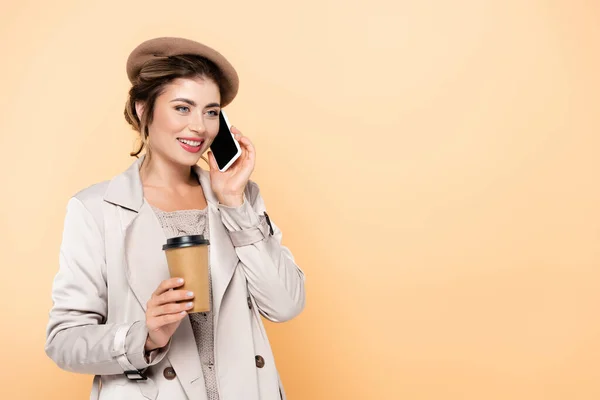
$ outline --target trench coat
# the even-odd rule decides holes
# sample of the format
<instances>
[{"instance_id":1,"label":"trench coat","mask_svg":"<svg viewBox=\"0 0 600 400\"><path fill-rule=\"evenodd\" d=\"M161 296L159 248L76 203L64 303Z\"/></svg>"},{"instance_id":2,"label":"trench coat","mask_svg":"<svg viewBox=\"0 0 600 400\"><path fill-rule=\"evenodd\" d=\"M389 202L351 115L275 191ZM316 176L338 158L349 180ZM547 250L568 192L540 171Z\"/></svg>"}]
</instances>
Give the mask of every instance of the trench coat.
<instances>
[{"instance_id":1,"label":"trench coat","mask_svg":"<svg viewBox=\"0 0 600 400\"><path fill-rule=\"evenodd\" d=\"M143 156L123 173L111 180L93 185L72 196L68 202L59 257L59 269L54 279L52 291L53 302L46 331L45 353L61 368L68 371L94 375L90 399L98 400L144 400L206 399L206 390L200 360L189 317L185 317L167 345L148 354L143 351L148 332L145 322L146 304L160 283L170 277L166 257L162 248L167 239L154 212L145 199L139 172ZM211 189L209 172L195 165L208 205L214 328L214 367L221 400L277 400L286 398L262 319L278 322L288 321L298 315L305 306L304 272L297 266L290 250L281 244L282 233L270 219L256 183L250 180L244 192L244 203L238 207L228 207L220 204Z\"/></svg>"}]
</instances>

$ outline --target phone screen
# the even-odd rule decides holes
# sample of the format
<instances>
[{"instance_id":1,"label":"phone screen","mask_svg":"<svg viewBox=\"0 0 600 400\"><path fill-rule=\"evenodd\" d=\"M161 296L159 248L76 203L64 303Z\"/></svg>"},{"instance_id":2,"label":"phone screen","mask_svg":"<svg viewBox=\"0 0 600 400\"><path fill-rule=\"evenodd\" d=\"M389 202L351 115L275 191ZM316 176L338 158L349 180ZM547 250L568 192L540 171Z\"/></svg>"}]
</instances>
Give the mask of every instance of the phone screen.
<instances>
[{"instance_id":1,"label":"phone screen","mask_svg":"<svg viewBox=\"0 0 600 400\"><path fill-rule=\"evenodd\" d=\"M219 131L212 144L211 145L211 150L220 169L224 168L237 153L238 151L232 135L230 132L222 113L219 113Z\"/></svg>"}]
</instances>

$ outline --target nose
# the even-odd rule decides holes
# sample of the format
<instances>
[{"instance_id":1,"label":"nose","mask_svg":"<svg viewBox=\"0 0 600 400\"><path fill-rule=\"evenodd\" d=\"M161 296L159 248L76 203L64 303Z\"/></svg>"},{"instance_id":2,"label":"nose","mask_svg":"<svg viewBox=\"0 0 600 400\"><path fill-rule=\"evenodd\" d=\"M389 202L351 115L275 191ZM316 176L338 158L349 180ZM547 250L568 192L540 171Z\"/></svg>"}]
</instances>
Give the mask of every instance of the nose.
<instances>
[{"instance_id":1,"label":"nose","mask_svg":"<svg viewBox=\"0 0 600 400\"><path fill-rule=\"evenodd\" d=\"M195 132L200 133L204 133L206 129L204 123L202 114L198 115L194 115L189 124L189 129Z\"/></svg>"},{"instance_id":2,"label":"nose","mask_svg":"<svg viewBox=\"0 0 600 400\"><path fill-rule=\"evenodd\" d=\"M189 127L190 130L196 133L197 133L201 134L205 132L205 129L203 125L201 124L195 124L197 125L190 124Z\"/></svg>"}]
</instances>

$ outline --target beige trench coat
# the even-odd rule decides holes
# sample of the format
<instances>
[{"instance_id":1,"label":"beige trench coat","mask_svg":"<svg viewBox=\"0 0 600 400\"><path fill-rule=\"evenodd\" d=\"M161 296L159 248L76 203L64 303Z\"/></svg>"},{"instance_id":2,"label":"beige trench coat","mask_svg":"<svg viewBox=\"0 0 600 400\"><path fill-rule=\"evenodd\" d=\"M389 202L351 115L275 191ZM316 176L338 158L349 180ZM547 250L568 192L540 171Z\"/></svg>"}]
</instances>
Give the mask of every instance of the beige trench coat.
<instances>
[{"instance_id":1,"label":"beige trench coat","mask_svg":"<svg viewBox=\"0 0 600 400\"><path fill-rule=\"evenodd\" d=\"M170 278L162 246L166 239L158 220L144 197L139 172L142 156L125 172L112 180L94 185L73 196L68 203L60 252L60 267L54 281L52 292L53 303L47 329L46 354L62 368L69 371L95 375L91 398L103 400L126 399L176 400L181 399L206 399L206 391L199 356L189 318L185 317L166 348L154 350L146 360L143 349L146 337L145 312L147 302L161 281ZM221 400L277 400L286 398L260 315L276 323L290 320L302 311L305 301L304 276L289 250L281 244L281 231L264 216L265 206L256 183L248 182L243 205L235 209L220 205L211 189L208 171L195 166L208 203L211 250L211 265L215 338L215 370ZM147 379L135 380L140 370Z\"/></svg>"}]
</instances>

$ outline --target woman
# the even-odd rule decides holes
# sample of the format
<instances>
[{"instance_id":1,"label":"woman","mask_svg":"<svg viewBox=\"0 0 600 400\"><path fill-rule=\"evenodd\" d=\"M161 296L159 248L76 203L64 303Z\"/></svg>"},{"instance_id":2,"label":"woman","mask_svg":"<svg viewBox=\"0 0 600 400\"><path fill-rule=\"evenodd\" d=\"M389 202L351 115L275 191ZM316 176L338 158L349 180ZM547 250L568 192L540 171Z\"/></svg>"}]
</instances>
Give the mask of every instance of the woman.
<instances>
[{"instance_id":1,"label":"woman","mask_svg":"<svg viewBox=\"0 0 600 400\"><path fill-rule=\"evenodd\" d=\"M60 255L60 268L53 285L53 303L47 330L46 353L64 370L95 375L91 399L144 399L271 400L286 399L260 315L274 322L286 321L301 313L305 302L304 276L287 248L281 246L281 231L269 220L257 185L249 179L255 164L255 151L251 141L237 129L231 128L242 148L242 155L226 172L220 172L212 153L208 153L209 172L196 165L218 132L220 109L232 101L238 90L238 77L230 63L215 50L196 42L179 38L158 38L142 43L128 56L127 71L132 84L125 110L126 120L140 133L141 147L131 155L138 156L145 147L145 152L127 171L111 180L91 186L72 197L68 204ZM187 314L193 305L194 294L181 289L183 282L177 277L170 277L162 246L168 237L202 233L210 239L211 312Z\"/></svg>"}]
</instances>

